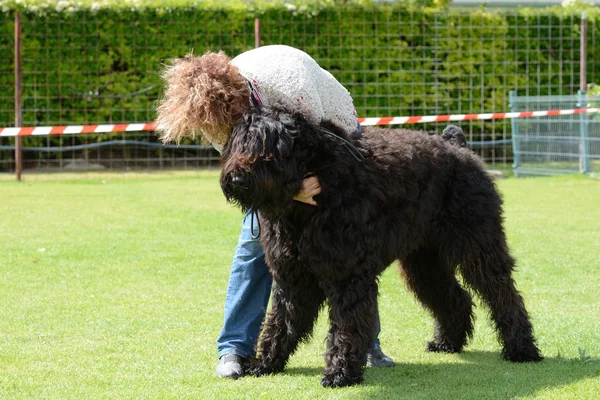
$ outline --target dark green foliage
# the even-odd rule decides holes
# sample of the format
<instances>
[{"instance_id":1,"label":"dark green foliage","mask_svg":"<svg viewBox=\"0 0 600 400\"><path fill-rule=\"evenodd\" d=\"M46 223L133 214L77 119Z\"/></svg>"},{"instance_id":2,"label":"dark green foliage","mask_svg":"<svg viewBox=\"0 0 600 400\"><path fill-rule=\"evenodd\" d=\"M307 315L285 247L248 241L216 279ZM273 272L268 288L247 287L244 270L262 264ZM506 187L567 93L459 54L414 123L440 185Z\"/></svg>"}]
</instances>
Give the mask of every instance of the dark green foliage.
<instances>
[{"instance_id":1,"label":"dark green foliage","mask_svg":"<svg viewBox=\"0 0 600 400\"><path fill-rule=\"evenodd\" d=\"M262 22L262 45L283 43L304 49L342 82L352 93L359 116L421 115L503 111L508 109L508 92L515 89L520 94L572 94L579 86L579 17L548 10L503 13L474 10L467 12L413 8L399 4L376 6L367 2L342 5L327 2L303 9L277 4L267 7L231 5L191 8L188 3L170 8L82 8L69 12L23 10L23 88L25 125L46 125L152 121L154 114L154 103L160 94L159 72L163 62L193 50L197 54L221 48L232 56L254 47L254 17L259 16ZM0 14L0 51L8 57L0 57L0 127L14 124L13 97L13 14ZM594 39L597 26L590 21L589 54L599 53L600 41ZM591 56L588 68L589 80L593 81L598 70L596 59ZM482 133L489 132L489 123L476 122ZM98 135L94 140L103 140L106 136Z\"/></svg>"}]
</instances>

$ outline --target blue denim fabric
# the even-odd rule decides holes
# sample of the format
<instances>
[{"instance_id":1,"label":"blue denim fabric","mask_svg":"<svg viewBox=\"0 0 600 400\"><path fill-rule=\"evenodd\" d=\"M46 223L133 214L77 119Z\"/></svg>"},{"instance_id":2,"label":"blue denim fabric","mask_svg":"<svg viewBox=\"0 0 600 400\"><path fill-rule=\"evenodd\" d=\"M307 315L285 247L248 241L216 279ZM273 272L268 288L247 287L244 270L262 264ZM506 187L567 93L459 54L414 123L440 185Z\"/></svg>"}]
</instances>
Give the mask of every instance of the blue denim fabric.
<instances>
[{"instance_id":1,"label":"blue denim fabric","mask_svg":"<svg viewBox=\"0 0 600 400\"><path fill-rule=\"evenodd\" d=\"M224 313L224 324L217 341L218 354L219 358L226 354L234 354L246 358L253 356L255 351L254 347L259 335L262 322L265 316L271 289L272 279L264 258L264 251L259 239L253 239L251 233L251 214L247 213L242 222L242 228L232 262ZM258 235L258 227L255 220L254 227L254 235Z\"/></svg>"},{"instance_id":2,"label":"blue denim fabric","mask_svg":"<svg viewBox=\"0 0 600 400\"><path fill-rule=\"evenodd\" d=\"M224 324L217 341L218 357L228 354L234 354L246 358L253 357L255 353L254 347L257 341L262 323L266 313L272 285L272 278L265 263L264 252L259 239L253 239L251 233L251 214L247 213L242 222L242 228L234 255L229 280L224 313ZM377 314L377 336L380 331L379 316ZM255 220L254 225L254 236L258 234L258 228ZM374 345L379 345L379 338L374 339Z\"/></svg>"}]
</instances>

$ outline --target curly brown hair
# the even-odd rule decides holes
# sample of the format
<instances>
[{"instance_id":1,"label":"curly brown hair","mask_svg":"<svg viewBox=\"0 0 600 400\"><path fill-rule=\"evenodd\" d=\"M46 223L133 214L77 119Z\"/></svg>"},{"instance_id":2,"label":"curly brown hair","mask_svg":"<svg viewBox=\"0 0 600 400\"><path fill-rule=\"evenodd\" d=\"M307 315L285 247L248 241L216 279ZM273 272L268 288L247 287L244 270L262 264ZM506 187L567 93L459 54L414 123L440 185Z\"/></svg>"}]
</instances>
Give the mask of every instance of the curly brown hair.
<instances>
[{"instance_id":1,"label":"curly brown hair","mask_svg":"<svg viewBox=\"0 0 600 400\"><path fill-rule=\"evenodd\" d=\"M221 51L217 53L209 52L200 57L189 54L182 58L173 60L166 66L161 76L165 82L164 96L158 101L156 121L160 139L164 142L179 142L184 138L194 138L199 136L211 143L222 147L230 136L232 127L250 106L249 99L250 92L246 80L239 73L238 69L230 63L231 59Z\"/></svg>"}]
</instances>

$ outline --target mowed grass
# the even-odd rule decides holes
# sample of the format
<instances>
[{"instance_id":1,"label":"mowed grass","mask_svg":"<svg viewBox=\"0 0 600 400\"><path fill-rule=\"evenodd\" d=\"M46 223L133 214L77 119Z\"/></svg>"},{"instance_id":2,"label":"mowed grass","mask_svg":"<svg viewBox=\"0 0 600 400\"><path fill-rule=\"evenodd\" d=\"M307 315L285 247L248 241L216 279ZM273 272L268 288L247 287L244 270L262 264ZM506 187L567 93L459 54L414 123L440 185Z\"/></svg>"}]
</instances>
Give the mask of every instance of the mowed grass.
<instances>
[{"instance_id":1,"label":"mowed grass","mask_svg":"<svg viewBox=\"0 0 600 400\"><path fill-rule=\"evenodd\" d=\"M178 173L130 174L25 175L22 183L15 182L13 176L0 177L0 399L224 399L235 398L264 399L510 399L598 399L600 389L600 181L581 177L510 179L497 182L505 200L506 227L511 249L519 264L515 278L528 306L545 360L538 364L515 365L499 359L499 348L484 305L478 305L475 336L463 354L453 355L424 353L425 343L431 336L433 321L406 289L393 266L381 278L380 303L383 349L399 363L394 369L368 369L363 386L332 390L319 386L327 318L320 317L312 342L301 345L284 374L259 378L248 377L234 381L215 378L216 338L221 327L229 266L239 232L241 213L225 203L218 184L218 171Z\"/></svg>"}]
</instances>

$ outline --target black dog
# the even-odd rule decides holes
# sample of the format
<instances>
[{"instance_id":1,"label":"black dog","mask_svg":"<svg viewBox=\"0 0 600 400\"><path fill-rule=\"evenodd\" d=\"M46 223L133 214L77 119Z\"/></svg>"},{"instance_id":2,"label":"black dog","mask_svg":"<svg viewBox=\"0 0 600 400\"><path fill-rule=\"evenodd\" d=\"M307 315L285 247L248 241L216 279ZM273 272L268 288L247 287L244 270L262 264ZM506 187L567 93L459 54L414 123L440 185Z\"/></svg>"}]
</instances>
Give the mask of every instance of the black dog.
<instances>
[{"instance_id":1,"label":"black dog","mask_svg":"<svg viewBox=\"0 0 600 400\"><path fill-rule=\"evenodd\" d=\"M448 133L448 139L405 129L368 129L360 139L352 141L333 125L316 126L299 115L292 115L284 110L263 108L251 111L236 125L224 150L221 186L228 200L259 213L266 259L273 275L272 306L257 348L259 357L252 361L249 372L258 375L282 371L299 342L309 337L320 307L327 301L331 326L328 335L323 386L330 387L352 385L362 381L367 351L375 336L379 274L395 260L399 260L408 286L436 319L434 337L426 349L437 352L461 352L473 330L473 304L470 296L458 283L455 274L458 268L466 282L489 305L503 348L502 355L507 360L521 362L541 360L527 312L512 279L514 260L509 253L503 228L502 200L479 158L461 146L465 136ZM322 188L316 207L293 201L293 196L300 192L302 178L313 173L317 175Z\"/></svg>"}]
</instances>

